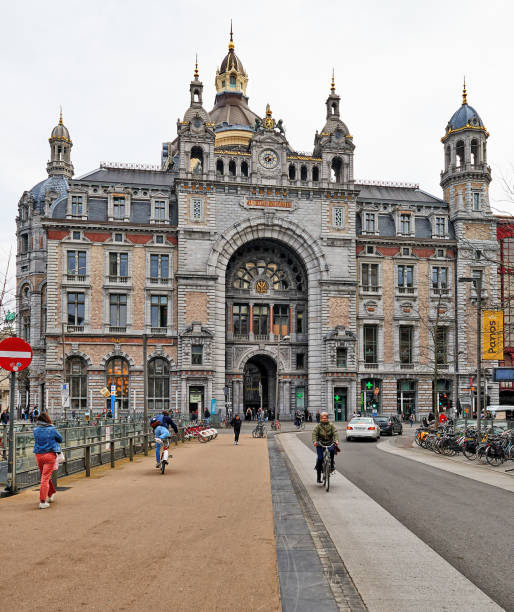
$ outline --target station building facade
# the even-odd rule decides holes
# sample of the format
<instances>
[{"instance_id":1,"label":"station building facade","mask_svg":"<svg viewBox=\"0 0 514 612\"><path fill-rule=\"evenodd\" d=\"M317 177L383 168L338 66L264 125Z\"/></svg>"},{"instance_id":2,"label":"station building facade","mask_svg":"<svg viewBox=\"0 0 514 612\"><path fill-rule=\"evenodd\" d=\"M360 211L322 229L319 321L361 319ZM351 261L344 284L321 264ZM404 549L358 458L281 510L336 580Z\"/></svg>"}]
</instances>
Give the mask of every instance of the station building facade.
<instances>
[{"instance_id":1,"label":"station building facade","mask_svg":"<svg viewBox=\"0 0 514 612\"><path fill-rule=\"evenodd\" d=\"M196 67L190 86L190 104L177 124L177 136L163 144L159 166L106 163L80 177L75 177L71 159L72 141L61 117L51 134L47 178L23 194L18 205L17 301L18 333L34 346L34 362L18 382L19 407L37 404L58 415L62 412L62 383L69 383L71 412L96 414L108 407L100 389L115 386L119 414L141 410L146 395L150 411L168 407L183 414L206 409L215 398L217 410L239 412L260 407L287 419L297 410L327 410L339 421L358 411L422 415L432 409L432 388L437 386L437 400L445 409L468 401L469 378L476 370L475 288L458 282L459 276L481 277L487 302L495 305L497 276L493 262L497 254L496 223L489 206L488 191L491 176L486 157L487 132L477 112L467 102L465 89L461 106L452 116L443 135L444 168L441 174L442 198L427 193L414 184L359 182L353 177L354 139L344 121L333 78L326 104L326 117L309 153L296 151L287 139L283 122L275 118L269 105L261 114L250 110L247 92L248 76L235 50L231 34L228 52L215 75L216 98L210 113L204 107L204 90ZM488 391L494 401L498 390L492 385Z\"/></svg>"}]
</instances>

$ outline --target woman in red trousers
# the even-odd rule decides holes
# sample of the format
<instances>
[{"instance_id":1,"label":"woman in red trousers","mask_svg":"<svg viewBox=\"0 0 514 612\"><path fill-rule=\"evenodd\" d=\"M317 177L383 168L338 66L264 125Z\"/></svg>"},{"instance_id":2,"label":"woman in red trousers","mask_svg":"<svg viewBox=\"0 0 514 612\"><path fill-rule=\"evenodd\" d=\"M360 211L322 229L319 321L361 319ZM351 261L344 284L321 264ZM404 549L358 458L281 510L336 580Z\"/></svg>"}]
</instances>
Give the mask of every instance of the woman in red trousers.
<instances>
[{"instance_id":1,"label":"woman in red trousers","mask_svg":"<svg viewBox=\"0 0 514 612\"><path fill-rule=\"evenodd\" d=\"M48 508L51 502L55 501L55 488L51 480L52 471L56 468L57 458L57 454L61 452L59 444L63 440L61 435L53 425L47 413L42 413L37 417L36 426L33 431L35 443L33 451L41 474L40 495L39 509L43 509Z\"/></svg>"}]
</instances>

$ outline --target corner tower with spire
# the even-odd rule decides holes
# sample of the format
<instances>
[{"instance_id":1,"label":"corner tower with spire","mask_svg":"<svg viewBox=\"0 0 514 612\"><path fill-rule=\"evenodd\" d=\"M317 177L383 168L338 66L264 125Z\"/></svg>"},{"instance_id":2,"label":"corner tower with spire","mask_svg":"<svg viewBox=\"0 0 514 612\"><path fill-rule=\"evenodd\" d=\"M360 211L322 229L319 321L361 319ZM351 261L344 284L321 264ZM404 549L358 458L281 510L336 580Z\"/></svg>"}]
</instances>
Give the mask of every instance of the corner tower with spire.
<instances>
[{"instance_id":1,"label":"corner tower with spire","mask_svg":"<svg viewBox=\"0 0 514 612\"><path fill-rule=\"evenodd\" d=\"M49 138L50 148L50 159L47 165L47 171L49 176L63 176L69 179L73 177L74 170L70 155L73 144L70 137L69 131L63 123L62 112L61 108L58 124L53 129Z\"/></svg>"}]
</instances>

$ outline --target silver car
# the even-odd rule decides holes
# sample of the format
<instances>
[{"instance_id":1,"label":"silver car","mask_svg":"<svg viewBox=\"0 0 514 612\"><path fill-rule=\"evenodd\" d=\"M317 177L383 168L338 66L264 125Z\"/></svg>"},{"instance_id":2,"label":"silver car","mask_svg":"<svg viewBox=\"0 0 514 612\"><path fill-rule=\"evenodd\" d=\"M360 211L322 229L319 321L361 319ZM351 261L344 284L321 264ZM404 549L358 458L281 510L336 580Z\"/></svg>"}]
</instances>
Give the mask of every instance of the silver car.
<instances>
[{"instance_id":1,"label":"silver car","mask_svg":"<svg viewBox=\"0 0 514 612\"><path fill-rule=\"evenodd\" d=\"M377 440L380 438L380 428L371 417L356 417L349 422L346 429L346 440L349 441L356 438L371 438Z\"/></svg>"}]
</instances>

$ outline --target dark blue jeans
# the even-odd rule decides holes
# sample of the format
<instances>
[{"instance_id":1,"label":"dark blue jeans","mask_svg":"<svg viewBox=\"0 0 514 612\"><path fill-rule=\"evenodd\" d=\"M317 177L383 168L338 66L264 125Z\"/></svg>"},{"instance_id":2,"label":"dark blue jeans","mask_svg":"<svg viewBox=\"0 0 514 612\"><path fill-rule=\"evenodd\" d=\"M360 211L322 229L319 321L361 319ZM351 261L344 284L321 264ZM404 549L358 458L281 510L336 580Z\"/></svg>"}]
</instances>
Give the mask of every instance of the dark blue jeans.
<instances>
[{"instance_id":1,"label":"dark blue jeans","mask_svg":"<svg viewBox=\"0 0 514 612\"><path fill-rule=\"evenodd\" d=\"M322 469L323 457L324 448L318 445L316 448L317 452L317 458L316 469L320 470ZM330 457L331 461L331 465L334 465L334 461L335 447L333 444L329 449Z\"/></svg>"}]
</instances>

